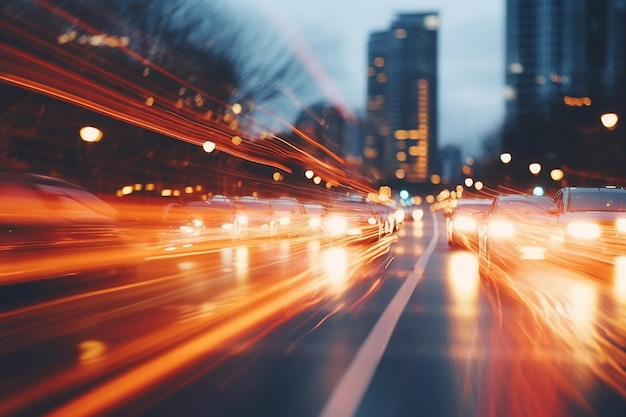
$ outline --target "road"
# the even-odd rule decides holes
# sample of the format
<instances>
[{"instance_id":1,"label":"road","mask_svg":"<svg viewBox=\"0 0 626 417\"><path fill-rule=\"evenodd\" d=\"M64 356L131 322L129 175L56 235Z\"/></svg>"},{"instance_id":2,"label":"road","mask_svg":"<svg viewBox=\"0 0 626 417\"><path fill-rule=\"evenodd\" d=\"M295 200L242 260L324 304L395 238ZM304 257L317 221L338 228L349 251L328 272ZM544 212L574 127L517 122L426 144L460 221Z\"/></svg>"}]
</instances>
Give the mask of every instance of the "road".
<instances>
[{"instance_id":1,"label":"road","mask_svg":"<svg viewBox=\"0 0 626 417\"><path fill-rule=\"evenodd\" d=\"M392 237L373 245L336 245L310 237L235 242L198 246L180 253L151 252L135 278L78 282L76 278L3 289L0 317L0 415L27 415L258 416L334 417L339 416L621 416L626 415L626 330L626 274L616 273L607 282L553 265L528 265L512 274L480 281L475 254L464 250L450 250L446 244L443 218L437 212L425 216L422 222L408 222Z\"/></svg>"}]
</instances>

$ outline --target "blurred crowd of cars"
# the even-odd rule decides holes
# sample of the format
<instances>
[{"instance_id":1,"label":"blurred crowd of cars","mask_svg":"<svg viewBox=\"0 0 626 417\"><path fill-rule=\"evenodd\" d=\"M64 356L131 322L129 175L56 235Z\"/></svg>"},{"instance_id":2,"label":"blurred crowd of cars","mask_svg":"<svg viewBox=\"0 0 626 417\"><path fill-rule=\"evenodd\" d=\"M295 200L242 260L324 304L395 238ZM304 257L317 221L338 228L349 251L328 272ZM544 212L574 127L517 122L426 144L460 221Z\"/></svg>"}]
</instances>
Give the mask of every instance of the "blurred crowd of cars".
<instances>
[{"instance_id":1,"label":"blurred crowd of cars","mask_svg":"<svg viewBox=\"0 0 626 417\"><path fill-rule=\"evenodd\" d=\"M0 172L0 251L3 261L0 265L0 285L52 277L90 273L131 273L145 258L146 251L152 249L168 251L189 247L206 242L236 241L241 239L315 237L340 244L358 242L377 242L396 232L406 220L421 220L422 208L399 206L393 199L384 204L356 195L338 195L327 201L301 201L295 197L261 198L250 196L232 197L216 195L208 199L188 202L165 200L155 206L119 207L110 204L84 189L61 179L36 174ZM487 276L499 269L511 270L526 261L547 260L579 266L612 263L615 258L626 255L626 189L614 187L562 187L552 198L510 193L488 198L459 198L445 210L447 243L452 248L466 248L478 254L480 275Z\"/></svg>"},{"instance_id":2,"label":"blurred crowd of cars","mask_svg":"<svg viewBox=\"0 0 626 417\"><path fill-rule=\"evenodd\" d=\"M340 196L329 201L301 201L294 197L260 198L250 196L232 197L217 195L205 200L186 202L164 198L156 204L124 204L108 203L94 194L76 185L61 179L31 173L0 172L0 192L2 199L0 210L0 251L3 261L0 267L0 285L9 284L62 276L101 272L130 272L145 259L147 251L171 251L194 247L201 243L263 238L287 238L312 236L341 244L355 242L377 242L397 231L405 218L405 209L390 202L386 204L371 201L359 195Z\"/></svg>"},{"instance_id":3,"label":"blurred crowd of cars","mask_svg":"<svg viewBox=\"0 0 626 417\"><path fill-rule=\"evenodd\" d=\"M614 187L581 187L567 186L558 190L553 197L537 196L511 193L498 195L493 198L472 198L456 200L445 212L448 245L452 248L465 248L477 253L480 276L490 276L499 271L510 271L527 262L546 261L581 269L593 270L597 266L613 264L618 257L626 256L626 189Z\"/></svg>"}]
</instances>

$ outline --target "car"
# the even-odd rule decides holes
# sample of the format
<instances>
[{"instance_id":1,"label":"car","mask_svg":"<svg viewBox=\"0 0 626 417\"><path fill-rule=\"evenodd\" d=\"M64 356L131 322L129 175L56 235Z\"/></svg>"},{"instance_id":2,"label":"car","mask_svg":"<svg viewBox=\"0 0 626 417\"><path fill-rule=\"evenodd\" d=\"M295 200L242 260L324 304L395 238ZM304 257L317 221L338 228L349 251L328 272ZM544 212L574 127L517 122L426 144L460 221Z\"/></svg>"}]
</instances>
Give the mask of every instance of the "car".
<instances>
[{"instance_id":1,"label":"car","mask_svg":"<svg viewBox=\"0 0 626 417\"><path fill-rule=\"evenodd\" d=\"M55 278L92 274L113 275L131 275L146 258L146 247L137 238L132 229L120 221L118 211L111 205L87 190L63 179L34 173L18 172L0 172L0 193L2 200L0 207L0 285L9 285Z\"/></svg>"},{"instance_id":2,"label":"car","mask_svg":"<svg viewBox=\"0 0 626 417\"><path fill-rule=\"evenodd\" d=\"M268 238L274 238L278 236L278 220L268 201L263 199L252 196L243 196L233 201L237 211L237 215L239 220L240 236L253 238L257 237Z\"/></svg>"},{"instance_id":3,"label":"car","mask_svg":"<svg viewBox=\"0 0 626 417\"><path fill-rule=\"evenodd\" d=\"M567 186L558 190L553 197L554 206L551 212L556 216L558 229L563 244L561 259L569 263L573 262L583 265L589 265L597 262L610 263L617 257L626 255L626 189L611 187L583 187Z\"/></svg>"},{"instance_id":4,"label":"car","mask_svg":"<svg viewBox=\"0 0 626 417\"><path fill-rule=\"evenodd\" d=\"M380 211L375 207L373 203L363 199L349 198L333 199L328 209L326 236L330 238L349 237L351 241L377 241L384 237L384 220Z\"/></svg>"},{"instance_id":5,"label":"car","mask_svg":"<svg viewBox=\"0 0 626 417\"><path fill-rule=\"evenodd\" d=\"M478 223L481 217L484 217L491 205L493 199L476 197L478 198L466 198L456 199L449 210L445 212L446 222L447 242L449 247L454 248L462 248L477 251L478 247Z\"/></svg>"},{"instance_id":6,"label":"car","mask_svg":"<svg viewBox=\"0 0 626 417\"><path fill-rule=\"evenodd\" d=\"M516 194L502 194L496 197L479 223L478 230L478 255L480 276L485 277L501 271L515 271L522 263L530 261L538 261L552 259L559 248L559 242L555 237L553 226L556 219L550 210L554 205L550 197Z\"/></svg>"},{"instance_id":7,"label":"car","mask_svg":"<svg viewBox=\"0 0 626 417\"><path fill-rule=\"evenodd\" d=\"M194 201L186 204L185 209L193 216L196 226L200 228L201 232L201 238L204 240L219 239L230 239L234 240L239 239L241 234L240 223L246 219L240 219L233 200L222 195L218 195L206 200Z\"/></svg>"},{"instance_id":8,"label":"car","mask_svg":"<svg viewBox=\"0 0 626 417\"><path fill-rule=\"evenodd\" d=\"M305 207L297 198L282 197L281 198L269 200L270 206L276 216L278 222L277 231L278 235L283 237L300 236L305 235L308 231L308 215Z\"/></svg>"},{"instance_id":9,"label":"car","mask_svg":"<svg viewBox=\"0 0 626 417\"><path fill-rule=\"evenodd\" d=\"M316 236L320 236L326 233L327 216L328 216L327 208L323 204L315 202L305 202L304 205L307 212L308 220L308 234Z\"/></svg>"},{"instance_id":10,"label":"car","mask_svg":"<svg viewBox=\"0 0 626 417\"><path fill-rule=\"evenodd\" d=\"M199 228L195 223L194 218L180 203L168 203L163 207L159 221L151 224L158 247L163 248L168 251L184 248L188 248L194 246L199 240Z\"/></svg>"},{"instance_id":11,"label":"car","mask_svg":"<svg viewBox=\"0 0 626 417\"><path fill-rule=\"evenodd\" d=\"M398 228L396 221L395 208L390 205L379 203L371 203L375 210L379 212L379 215L383 224L383 236L387 236L395 232Z\"/></svg>"}]
</instances>

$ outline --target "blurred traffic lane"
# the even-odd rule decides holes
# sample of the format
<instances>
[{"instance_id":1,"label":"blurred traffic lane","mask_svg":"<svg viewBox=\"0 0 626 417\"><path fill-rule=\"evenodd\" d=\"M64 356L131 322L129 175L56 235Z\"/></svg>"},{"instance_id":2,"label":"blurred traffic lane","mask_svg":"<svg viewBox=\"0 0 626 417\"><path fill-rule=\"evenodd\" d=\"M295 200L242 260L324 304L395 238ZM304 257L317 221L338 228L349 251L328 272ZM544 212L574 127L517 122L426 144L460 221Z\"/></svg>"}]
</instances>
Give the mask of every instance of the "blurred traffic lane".
<instances>
[{"instance_id":1,"label":"blurred traffic lane","mask_svg":"<svg viewBox=\"0 0 626 417\"><path fill-rule=\"evenodd\" d=\"M314 240L270 240L200 252L193 252L181 257L156 258L142 267L141 278L135 282L66 295L60 290L58 298L1 313L2 362L12 383L5 386L6 398L1 407L2 414L42 406L41 400L57 401L62 394L129 367L140 366L141 362L152 355L162 359L176 352L169 366L148 364L138 373L127 373L134 385L149 385L157 381L147 376L155 372L172 373L201 354L220 348L230 339L252 337L255 328L268 331L302 309L329 294L335 296L348 286L359 267L368 262L363 256L375 257L384 254L384 247L380 247L381 253L362 255L357 248L327 247ZM195 337L196 343L183 341ZM199 349L194 353L189 353L193 346ZM33 357L39 358L31 368Z\"/></svg>"},{"instance_id":2,"label":"blurred traffic lane","mask_svg":"<svg viewBox=\"0 0 626 417\"><path fill-rule=\"evenodd\" d=\"M621 306L606 307L605 302L595 298L602 294L609 300L615 300L617 287L595 286L592 278L547 262L520 265L515 274L487 282L479 279L476 255L468 251L450 251L442 238L437 246L407 306L403 311L363 398L347 415L362 416L411 415L417 410L426 415L439 416L464 415L497 416L621 416L626 408L625 396L620 391L624 375L601 372L597 363L617 365L623 357L597 342L598 349L587 350L591 333L601 338L604 325L611 320L622 321ZM242 352L214 368L199 380L152 407L146 416L166 416L178 411L188 415L282 415L321 416L323 404L329 399L383 312L407 279L432 237L432 224L428 214L423 223L411 223L401 230L391 252L392 260L381 275L374 273L359 286L352 286L342 295L343 309L335 303L318 303L302 316L276 329L251 349Z\"/></svg>"},{"instance_id":3,"label":"blurred traffic lane","mask_svg":"<svg viewBox=\"0 0 626 417\"><path fill-rule=\"evenodd\" d=\"M150 416L171 415L175 410L186 415L318 415L375 324L423 256L433 236L432 216L428 213L421 222L411 222L400 230L387 255L384 241L369 246L335 245L309 238L256 240L250 244L237 243L216 251L151 259L136 284L109 288L97 294L86 294L44 306L33 306L1 316L3 342L11 335L24 342L14 351L2 352L3 369L10 370L11 386L3 385L2 411L18 410L37 411L56 409L57 415L101 413L111 415L130 410ZM445 223L442 216L438 223L440 239L406 307L402 311L373 376L354 412L356 416L409 414L418 408L427 415L536 416L621 416L625 409L624 380L624 314L626 301L622 269L616 264L613 280L602 281L548 262L519 264L514 273L500 273L488 281L480 281L476 253L449 249L445 240ZM28 327L46 316L51 325ZM36 362L38 369L28 369L33 357L45 358ZM93 389L81 391L86 382L95 382ZM4 331L12 323L13 334Z\"/></svg>"}]
</instances>

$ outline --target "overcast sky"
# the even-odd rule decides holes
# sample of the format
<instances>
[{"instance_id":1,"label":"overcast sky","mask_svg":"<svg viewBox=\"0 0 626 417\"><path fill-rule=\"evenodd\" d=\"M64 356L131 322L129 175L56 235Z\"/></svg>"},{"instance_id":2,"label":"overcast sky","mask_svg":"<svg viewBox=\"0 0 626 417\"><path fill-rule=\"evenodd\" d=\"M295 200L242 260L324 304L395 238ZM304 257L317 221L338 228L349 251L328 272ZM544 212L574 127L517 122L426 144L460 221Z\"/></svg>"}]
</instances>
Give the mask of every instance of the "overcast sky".
<instances>
[{"instance_id":1,"label":"overcast sky","mask_svg":"<svg viewBox=\"0 0 626 417\"><path fill-rule=\"evenodd\" d=\"M250 4L249 13L258 12L289 39L305 56L315 57L316 63L308 61L320 80L326 80L324 89L355 109L364 110L366 98L366 57L368 36L372 31L387 30L398 12L438 12L440 17L439 50L440 144L459 144L467 154L478 155L482 137L498 127L503 116L503 106L504 0L496 0L361 0L240 0L237 5Z\"/></svg>"}]
</instances>

